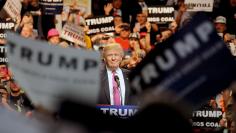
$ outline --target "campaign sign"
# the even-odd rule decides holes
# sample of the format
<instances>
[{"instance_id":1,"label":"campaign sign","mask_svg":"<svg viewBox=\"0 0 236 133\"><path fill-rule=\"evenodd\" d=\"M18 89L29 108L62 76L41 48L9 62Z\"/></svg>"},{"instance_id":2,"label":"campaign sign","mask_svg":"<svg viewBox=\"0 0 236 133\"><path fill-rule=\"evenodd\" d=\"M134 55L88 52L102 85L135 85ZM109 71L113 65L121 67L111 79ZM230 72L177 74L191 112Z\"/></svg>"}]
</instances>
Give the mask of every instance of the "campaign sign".
<instances>
[{"instance_id":1,"label":"campaign sign","mask_svg":"<svg viewBox=\"0 0 236 133\"><path fill-rule=\"evenodd\" d=\"M8 35L4 32L7 30L14 30L15 24L13 21L0 20L0 39L5 39L7 36ZM1 43L0 46L0 65L6 64L8 62L8 58L6 56L6 49L5 45Z\"/></svg>"},{"instance_id":2,"label":"campaign sign","mask_svg":"<svg viewBox=\"0 0 236 133\"><path fill-rule=\"evenodd\" d=\"M18 0L7 0L4 6L3 7L3 8L0 13L0 16L4 18L5 16L6 18L6 13L8 17L9 16L14 20L20 20L21 16L20 12L21 14L21 11L22 5L20 1Z\"/></svg>"},{"instance_id":3,"label":"campaign sign","mask_svg":"<svg viewBox=\"0 0 236 133\"><path fill-rule=\"evenodd\" d=\"M132 105L128 106L128 105L123 106L107 105L97 105L96 108L100 110L100 112L101 110L103 114L107 114L112 116L116 116L122 118L127 118L135 115L136 112L137 114L138 108L137 106L130 106Z\"/></svg>"},{"instance_id":4,"label":"campaign sign","mask_svg":"<svg viewBox=\"0 0 236 133\"><path fill-rule=\"evenodd\" d=\"M14 30L15 24L13 21L0 20L0 39L4 39L8 36L7 35L5 32L5 30Z\"/></svg>"},{"instance_id":5,"label":"campaign sign","mask_svg":"<svg viewBox=\"0 0 236 133\"><path fill-rule=\"evenodd\" d=\"M51 15L60 14L62 12L63 6L63 0L40 0L39 3L39 4L41 8L42 13L46 15Z\"/></svg>"},{"instance_id":6,"label":"campaign sign","mask_svg":"<svg viewBox=\"0 0 236 133\"><path fill-rule=\"evenodd\" d=\"M34 105L39 106L39 105L50 111L56 111L60 103L63 99L68 99L88 105L94 106L96 105L99 92L100 80L99 70L100 66L100 56L98 52L94 51L87 51L82 49L66 48L62 48L58 46L49 45L49 44L45 42L27 39L23 38L18 35L8 32L6 48L7 46L7 56L9 60L8 64L17 82L27 93L31 100Z\"/></svg>"},{"instance_id":7,"label":"campaign sign","mask_svg":"<svg viewBox=\"0 0 236 133\"><path fill-rule=\"evenodd\" d=\"M187 7L187 11L196 11L194 12L199 11L212 12L213 10L213 6L214 0L185 0L185 3Z\"/></svg>"},{"instance_id":8,"label":"campaign sign","mask_svg":"<svg viewBox=\"0 0 236 133\"><path fill-rule=\"evenodd\" d=\"M67 40L75 43L83 47L86 47L85 39L84 35L85 37L85 34L82 27L76 25L71 23L66 23L63 27L62 31L60 35L60 37Z\"/></svg>"},{"instance_id":9,"label":"campaign sign","mask_svg":"<svg viewBox=\"0 0 236 133\"><path fill-rule=\"evenodd\" d=\"M130 82L133 94L136 96L146 90L152 90L154 94L162 96L164 92L173 92L176 96L170 99L176 102L184 100L194 106L197 106L210 96L213 96L230 85L231 82L236 79L235 68L236 68L234 59L230 52L227 48L226 45L219 36L218 36L212 23L203 13L197 13L192 19L190 23L176 33L160 45L154 48L130 74Z\"/></svg>"},{"instance_id":10,"label":"campaign sign","mask_svg":"<svg viewBox=\"0 0 236 133\"><path fill-rule=\"evenodd\" d=\"M89 31L86 33L90 35L98 33L103 33L114 32L115 30L113 20L113 16L98 16L100 17L95 17L86 19L86 25L89 26Z\"/></svg>"},{"instance_id":11,"label":"campaign sign","mask_svg":"<svg viewBox=\"0 0 236 133\"><path fill-rule=\"evenodd\" d=\"M8 58L4 55L6 55L6 47L4 45L0 45L0 65L3 65L7 63L8 62Z\"/></svg>"},{"instance_id":12,"label":"campaign sign","mask_svg":"<svg viewBox=\"0 0 236 133\"><path fill-rule=\"evenodd\" d=\"M155 22L159 24L163 24L174 21L174 7L170 6L154 6L152 7L148 7L148 18L147 18L149 22Z\"/></svg>"},{"instance_id":13,"label":"campaign sign","mask_svg":"<svg viewBox=\"0 0 236 133\"><path fill-rule=\"evenodd\" d=\"M192 125L193 127L204 128L218 128L220 127L220 123L219 123L222 118L223 113L221 109L217 108L217 109L208 108L210 109L205 109L195 110L192 114Z\"/></svg>"}]
</instances>

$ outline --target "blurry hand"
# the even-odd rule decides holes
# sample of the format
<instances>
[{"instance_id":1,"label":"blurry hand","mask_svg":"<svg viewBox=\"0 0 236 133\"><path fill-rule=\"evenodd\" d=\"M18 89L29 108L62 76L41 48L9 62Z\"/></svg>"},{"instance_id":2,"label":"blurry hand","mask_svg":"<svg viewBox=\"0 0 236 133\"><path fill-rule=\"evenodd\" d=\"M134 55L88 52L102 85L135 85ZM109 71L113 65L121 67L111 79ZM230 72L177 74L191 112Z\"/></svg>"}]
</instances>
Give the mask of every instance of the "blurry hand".
<instances>
[{"instance_id":1,"label":"blurry hand","mask_svg":"<svg viewBox=\"0 0 236 133\"><path fill-rule=\"evenodd\" d=\"M104 6L105 15L109 15L110 11L114 8L113 7L112 3L107 3L109 4L105 5Z\"/></svg>"},{"instance_id":2,"label":"blurry hand","mask_svg":"<svg viewBox=\"0 0 236 133\"><path fill-rule=\"evenodd\" d=\"M150 32L151 30L151 23L150 22L146 22L145 27L146 25L147 32Z\"/></svg>"}]
</instances>

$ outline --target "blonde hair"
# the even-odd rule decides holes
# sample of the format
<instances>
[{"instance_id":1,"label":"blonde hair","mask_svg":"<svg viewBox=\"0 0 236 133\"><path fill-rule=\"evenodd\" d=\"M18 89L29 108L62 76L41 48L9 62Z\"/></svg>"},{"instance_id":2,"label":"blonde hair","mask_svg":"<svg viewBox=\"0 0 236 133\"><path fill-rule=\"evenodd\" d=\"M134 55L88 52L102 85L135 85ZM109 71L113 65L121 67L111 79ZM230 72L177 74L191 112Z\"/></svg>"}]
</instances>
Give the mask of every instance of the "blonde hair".
<instances>
[{"instance_id":1,"label":"blonde hair","mask_svg":"<svg viewBox=\"0 0 236 133\"><path fill-rule=\"evenodd\" d=\"M110 43L106 45L105 45L102 52L103 57L105 57L106 52L110 50L116 50L120 52L122 57L124 56L124 52L123 49L119 43Z\"/></svg>"},{"instance_id":2,"label":"blonde hair","mask_svg":"<svg viewBox=\"0 0 236 133\"><path fill-rule=\"evenodd\" d=\"M31 23L25 23L22 28L23 30L23 28L27 28L31 31L33 31L33 24Z\"/></svg>"}]
</instances>

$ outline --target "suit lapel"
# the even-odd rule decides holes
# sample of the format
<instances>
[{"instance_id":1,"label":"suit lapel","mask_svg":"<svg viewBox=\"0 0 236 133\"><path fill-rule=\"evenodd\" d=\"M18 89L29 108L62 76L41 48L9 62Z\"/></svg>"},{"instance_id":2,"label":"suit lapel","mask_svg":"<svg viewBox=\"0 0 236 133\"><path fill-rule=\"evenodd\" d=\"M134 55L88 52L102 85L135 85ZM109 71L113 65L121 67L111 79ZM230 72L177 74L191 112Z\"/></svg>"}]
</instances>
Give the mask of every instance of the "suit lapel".
<instances>
[{"instance_id":1,"label":"suit lapel","mask_svg":"<svg viewBox=\"0 0 236 133\"><path fill-rule=\"evenodd\" d=\"M105 92L106 99L109 104L110 104L110 94L109 89L109 85L108 81L109 83L108 78L106 67L102 73L104 75L102 76L103 80L102 79L104 86L101 87L103 87L103 91L105 91L104 94Z\"/></svg>"},{"instance_id":2,"label":"suit lapel","mask_svg":"<svg viewBox=\"0 0 236 133\"><path fill-rule=\"evenodd\" d=\"M130 91L128 90L130 90L129 87L128 74L129 73L127 73L122 70L123 76L124 76L123 79L124 77L125 87L125 104L127 104L129 96Z\"/></svg>"}]
</instances>

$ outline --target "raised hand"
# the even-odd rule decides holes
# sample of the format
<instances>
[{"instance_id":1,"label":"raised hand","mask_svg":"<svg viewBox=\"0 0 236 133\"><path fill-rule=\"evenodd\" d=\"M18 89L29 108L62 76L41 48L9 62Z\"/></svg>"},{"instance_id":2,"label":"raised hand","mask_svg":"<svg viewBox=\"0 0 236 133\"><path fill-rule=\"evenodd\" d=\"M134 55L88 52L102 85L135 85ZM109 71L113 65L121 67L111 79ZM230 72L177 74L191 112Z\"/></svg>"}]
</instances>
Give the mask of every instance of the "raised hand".
<instances>
[{"instance_id":1,"label":"raised hand","mask_svg":"<svg viewBox=\"0 0 236 133\"><path fill-rule=\"evenodd\" d=\"M113 8L113 7L112 3L107 3L109 4L105 5L104 6L105 15L109 15L109 14Z\"/></svg>"}]
</instances>

